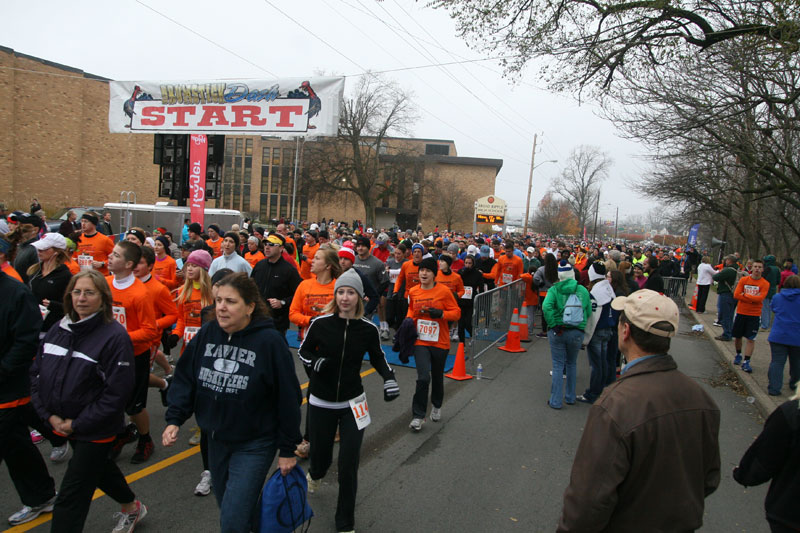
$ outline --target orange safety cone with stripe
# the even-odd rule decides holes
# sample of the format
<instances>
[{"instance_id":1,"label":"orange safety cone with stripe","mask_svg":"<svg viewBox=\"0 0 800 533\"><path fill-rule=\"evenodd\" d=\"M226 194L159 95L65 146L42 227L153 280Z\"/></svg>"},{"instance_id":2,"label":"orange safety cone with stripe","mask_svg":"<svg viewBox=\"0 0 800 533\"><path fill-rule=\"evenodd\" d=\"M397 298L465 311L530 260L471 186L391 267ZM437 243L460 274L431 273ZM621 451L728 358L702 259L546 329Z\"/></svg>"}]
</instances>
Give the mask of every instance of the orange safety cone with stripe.
<instances>
[{"instance_id":1,"label":"orange safety cone with stripe","mask_svg":"<svg viewBox=\"0 0 800 533\"><path fill-rule=\"evenodd\" d=\"M473 376L467 375L465 371L465 356L464 343L459 343L455 360L453 371L449 374L445 374L445 377L455 380L461 381L466 380L473 379Z\"/></svg>"},{"instance_id":2,"label":"orange safety cone with stripe","mask_svg":"<svg viewBox=\"0 0 800 533\"><path fill-rule=\"evenodd\" d=\"M505 346L499 347L499 349L507 352L516 353L526 352L526 350L521 348L520 341L520 333L518 309L515 308L513 312L512 318L509 329Z\"/></svg>"},{"instance_id":3,"label":"orange safety cone with stripe","mask_svg":"<svg viewBox=\"0 0 800 533\"><path fill-rule=\"evenodd\" d=\"M528 325L527 306L522 306L520 310L519 320L520 338L520 342L531 342L529 335Z\"/></svg>"},{"instance_id":4,"label":"orange safety cone with stripe","mask_svg":"<svg viewBox=\"0 0 800 533\"><path fill-rule=\"evenodd\" d=\"M695 287L692 299L690 304L688 308L694 311L696 310L698 293L698 287L696 284Z\"/></svg>"}]
</instances>

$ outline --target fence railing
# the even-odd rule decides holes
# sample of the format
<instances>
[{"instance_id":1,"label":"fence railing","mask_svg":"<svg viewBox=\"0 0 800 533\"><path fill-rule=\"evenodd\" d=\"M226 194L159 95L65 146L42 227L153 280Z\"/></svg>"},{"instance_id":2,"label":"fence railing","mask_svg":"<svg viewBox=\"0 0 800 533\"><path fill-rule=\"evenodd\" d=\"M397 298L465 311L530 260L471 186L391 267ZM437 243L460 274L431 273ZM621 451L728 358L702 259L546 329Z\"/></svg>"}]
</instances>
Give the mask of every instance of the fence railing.
<instances>
[{"instance_id":1,"label":"fence railing","mask_svg":"<svg viewBox=\"0 0 800 533\"><path fill-rule=\"evenodd\" d=\"M687 278L681 277L663 277L664 287L664 294L669 297L677 301L679 305L682 301L685 305L685 298L687 291Z\"/></svg>"},{"instance_id":2,"label":"fence railing","mask_svg":"<svg viewBox=\"0 0 800 533\"><path fill-rule=\"evenodd\" d=\"M522 279L480 294L474 298L472 322L473 328L473 333L467 348L468 356L471 361L477 358L494 345L505 340L509 328L514 308L519 309L523 305L525 290L525 283Z\"/></svg>"}]
</instances>

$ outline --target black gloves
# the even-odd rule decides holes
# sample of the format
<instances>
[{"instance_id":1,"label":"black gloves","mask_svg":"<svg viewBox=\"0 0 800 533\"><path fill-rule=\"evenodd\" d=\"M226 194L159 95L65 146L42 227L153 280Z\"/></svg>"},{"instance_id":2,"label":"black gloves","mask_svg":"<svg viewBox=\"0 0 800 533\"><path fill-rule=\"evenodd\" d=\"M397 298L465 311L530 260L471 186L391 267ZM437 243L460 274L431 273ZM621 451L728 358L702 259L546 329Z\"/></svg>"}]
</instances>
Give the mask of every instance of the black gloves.
<instances>
[{"instance_id":1,"label":"black gloves","mask_svg":"<svg viewBox=\"0 0 800 533\"><path fill-rule=\"evenodd\" d=\"M313 369L315 372L319 373L327 361L327 358L323 357L320 357L314 362Z\"/></svg>"},{"instance_id":2,"label":"black gloves","mask_svg":"<svg viewBox=\"0 0 800 533\"><path fill-rule=\"evenodd\" d=\"M384 381L384 400L387 402L391 401L399 397L400 393L399 387L395 379L389 379Z\"/></svg>"},{"instance_id":3,"label":"black gloves","mask_svg":"<svg viewBox=\"0 0 800 533\"><path fill-rule=\"evenodd\" d=\"M170 334L167 338L168 349L170 350L176 347L179 341L180 341L180 337L178 335L174 334Z\"/></svg>"},{"instance_id":4,"label":"black gloves","mask_svg":"<svg viewBox=\"0 0 800 533\"><path fill-rule=\"evenodd\" d=\"M442 318L443 314L443 310L434 308L430 308L428 312L428 313L431 318L438 319Z\"/></svg>"}]
</instances>

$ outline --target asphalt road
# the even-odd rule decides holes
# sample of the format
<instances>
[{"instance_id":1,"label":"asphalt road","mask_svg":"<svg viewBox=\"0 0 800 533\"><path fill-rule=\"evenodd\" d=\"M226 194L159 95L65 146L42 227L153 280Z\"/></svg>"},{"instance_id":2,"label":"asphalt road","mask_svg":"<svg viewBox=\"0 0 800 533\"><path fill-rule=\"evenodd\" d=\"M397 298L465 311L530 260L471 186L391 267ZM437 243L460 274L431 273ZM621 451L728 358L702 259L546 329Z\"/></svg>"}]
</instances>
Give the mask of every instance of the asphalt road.
<instances>
[{"instance_id":1,"label":"asphalt road","mask_svg":"<svg viewBox=\"0 0 800 533\"><path fill-rule=\"evenodd\" d=\"M549 394L551 363L546 339L527 344L527 354L509 354L493 349L481 359L487 380L459 382L447 380L442 422L426 422L421 433L411 433L408 426L415 376L414 369L396 368L402 396L394 402L383 403L381 378L374 372L364 376L372 419L362 450L356 518L356 531L381 532L442 532L553 531L558 521L563 492L568 482L572 461L589 407L580 403L555 412L544 404ZM671 352L682 370L706 387L722 410L721 434L722 480L719 489L706 500L704 532L745 532L768 531L762 507L767 486L745 489L731 480L730 471L760 430L762 422L755 408L728 386L710 386L726 377L715 350L704 337L689 336L690 317L682 316L681 334L675 338ZM149 508L149 514L136 531L204 532L218 530L218 510L213 495L203 498L192 495L202 469L198 448L188 447L189 431L182 431L177 445L169 450L157 444L155 456L145 465L131 465L132 445L125 449L118 461L125 474L137 476L130 486ZM315 513L309 532L335 532L333 519L337 495L335 460L319 491L308 497ZM115 525L111 515L120 507L105 495L93 501L85 531L108 531ZM0 515L7 517L21 506L5 468L0 475ZM155 391L151 389L150 406L154 437L160 442L164 410ZM578 393L588 385L589 367L583 351L579 358ZM38 520L10 531L47 531L49 514ZM47 463L58 485L67 465ZM44 455L49 454L49 443L39 446ZM305 374L298 365L298 375L304 383Z\"/></svg>"}]
</instances>

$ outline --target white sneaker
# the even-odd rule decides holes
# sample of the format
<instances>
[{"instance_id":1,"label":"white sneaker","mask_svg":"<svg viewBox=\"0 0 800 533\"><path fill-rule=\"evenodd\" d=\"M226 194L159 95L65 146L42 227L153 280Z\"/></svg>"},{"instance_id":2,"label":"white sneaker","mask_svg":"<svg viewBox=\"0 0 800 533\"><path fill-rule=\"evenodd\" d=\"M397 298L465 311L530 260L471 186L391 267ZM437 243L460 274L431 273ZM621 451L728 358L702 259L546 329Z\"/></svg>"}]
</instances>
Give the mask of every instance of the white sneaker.
<instances>
[{"instance_id":1,"label":"white sneaker","mask_svg":"<svg viewBox=\"0 0 800 533\"><path fill-rule=\"evenodd\" d=\"M68 442L65 442L63 445L52 448L50 455L50 461L57 463L61 462L65 460L68 454L69 446Z\"/></svg>"},{"instance_id":2,"label":"white sneaker","mask_svg":"<svg viewBox=\"0 0 800 533\"><path fill-rule=\"evenodd\" d=\"M380 331L380 340L385 341L389 341L391 337L390 331L388 329L384 329Z\"/></svg>"},{"instance_id":3,"label":"white sneaker","mask_svg":"<svg viewBox=\"0 0 800 533\"><path fill-rule=\"evenodd\" d=\"M10 516L8 519L10 525L14 526L28 522L33 520L43 513L49 513L53 511L56 496L55 496L43 504L34 507L24 506L18 511Z\"/></svg>"},{"instance_id":4,"label":"white sneaker","mask_svg":"<svg viewBox=\"0 0 800 533\"><path fill-rule=\"evenodd\" d=\"M313 479L308 472L306 478L308 485L308 493L312 494L319 490L321 486L321 479L317 480Z\"/></svg>"},{"instance_id":5,"label":"white sneaker","mask_svg":"<svg viewBox=\"0 0 800 533\"><path fill-rule=\"evenodd\" d=\"M441 419L441 408L438 408L432 407L430 417L433 422L439 422Z\"/></svg>"},{"instance_id":6,"label":"white sneaker","mask_svg":"<svg viewBox=\"0 0 800 533\"><path fill-rule=\"evenodd\" d=\"M136 526L147 514L147 509L141 501L136 500L137 508L134 512L129 513L125 512L119 512L114 514L114 518L117 520L117 524L111 533L129 533L133 532Z\"/></svg>"},{"instance_id":7,"label":"white sneaker","mask_svg":"<svg viewBox=\"0 0 800 533\"><path fill-rule=\"evenodd\" d=\"M193 493L198 496L206 496L210 493L212 486L212 482L211 475L210 471L206 470L202 472L200 481L197 485Z\"/></svg>"},{"instance_id":8,"label":"white sneaker","mask_svg":"<svg viewBox=\"0 0 800 533\"><path fill-rule=\"evenodd\" d=\"M423 419L419 418L413 418L409 426L412 430L419 432L421 430L423 422Z\"/></svg>"}]
</instances>

